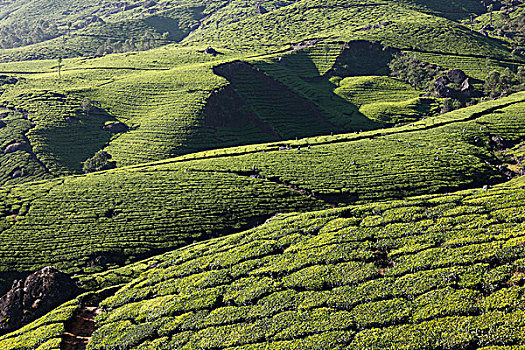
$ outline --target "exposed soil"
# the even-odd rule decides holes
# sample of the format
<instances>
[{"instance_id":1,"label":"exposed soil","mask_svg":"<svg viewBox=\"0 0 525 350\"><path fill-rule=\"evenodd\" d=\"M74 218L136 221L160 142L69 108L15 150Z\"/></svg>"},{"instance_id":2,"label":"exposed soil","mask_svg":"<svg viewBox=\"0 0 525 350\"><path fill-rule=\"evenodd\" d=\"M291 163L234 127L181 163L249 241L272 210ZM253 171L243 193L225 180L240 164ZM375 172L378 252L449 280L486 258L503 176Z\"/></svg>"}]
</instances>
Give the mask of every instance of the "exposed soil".
<instances>
[{"instance_id":1,"label":"exposed soil","mask_svg":"<svg viewBox=\"0 0 525 350\"><path fill-rule=\"evenodd\" d=\"M102 309L95 307L83 307L76 311L70 322L66 324L66 328L61 345L61 350L84 350L91 339L91 337L96 328L95 319L94 321L95 316L101 313Z\"/></svg>"}]
</instances>

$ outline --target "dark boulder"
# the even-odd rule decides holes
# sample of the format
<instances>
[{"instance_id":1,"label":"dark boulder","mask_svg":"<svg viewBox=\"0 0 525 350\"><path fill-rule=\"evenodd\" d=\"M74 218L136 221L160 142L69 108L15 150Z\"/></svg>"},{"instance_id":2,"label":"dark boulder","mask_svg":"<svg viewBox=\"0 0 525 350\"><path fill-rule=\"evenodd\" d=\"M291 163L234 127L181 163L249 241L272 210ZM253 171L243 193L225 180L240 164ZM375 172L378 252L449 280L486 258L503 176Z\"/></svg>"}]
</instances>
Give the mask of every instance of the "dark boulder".
<instances>
[{"instance_id":1,"label":"dark boulder","mask_svg":"<svg viewBox=\"0 0 525 350\"><path fill-rule=\"evenodd\" d=\"M469 78L466 78L461 85L460 89L461 93L463 96L468 98L473 96L474 92L474 88L472 84L471 83Z\"/></svg>"},{"instance_id":2,"label":"dark boulder","mask_svg":"<svg viewBox=\"0 0 525 350\"><path fill-rule=\"evenodd\" d=\"M101 129L108 131L114 134L121 133L128 131L129 127L125 124L121 122L112 122L107 124Z\"/></svg>"},{"instance_id":3,"label":"dark boulder","mask_svg":"<svg viewBox=\"0 0 525 350\"><path fill-rule=\"evenodd\" d=\"M22 151L30 153L31 152L31 148L30 145L27 144L22 142L15 142L6 146L6 147L4 150L4 154L12 153L18 151Z\"/></svg>"},{"instance_id":4,"label":"dark boulder","mask_svg":"<svg viewBox=\"0 0 525 350\"><path fill-rule=\"evenodd\" d=\"M452 97L452 90L446 86L444 85L440 85L436 87L435 92L436 97L443 98L447 98Z\"/></svg>"},{"instance_id":5,"label":"dark boulder","mask_svg":"<svg viewBox=\"0 0 525 350\"><path fill-rule=\"evenodd\" d=\"M450 81L446 76L441 76L435 80L434 84L436 87L440 86L444 86L451 82Z\"/></svg>"},{"instance_id":6,"label":"dark boulder","mask_svg":"<svg viewBox=\"0 0 525 350\"><path fill-rule=\"evenodd\" d=\"M458 84L463 82L467 77L467 76L462 70L458 69L453 69L447 72L447 78L452 82Z\"/></svg>"},{"instance_id":7,"label":"dark boulder","mask_svg":"<svg viewBox=\"0 0 525 350\"><path fill-rule=\"evenodd\" d=\"M78 289L72 278L53 267L46 267L30 275L24 280L15 280L11 288L0 300L0 334L10 332L19 328L27 324L44 315L58 306L69 300L78 294Z\"/></svg>"},{"instance_id":8,"label":"dark boulder","mask_svg":"<svg viewBox=\"0 0 525 350\"><path fill-rule=\"evenodd\" d=\"M222 54L210 46L208 46L203 52L203 53L208 54L210 54L214 56L216 56Z\"/></svg>"}]
</instances>

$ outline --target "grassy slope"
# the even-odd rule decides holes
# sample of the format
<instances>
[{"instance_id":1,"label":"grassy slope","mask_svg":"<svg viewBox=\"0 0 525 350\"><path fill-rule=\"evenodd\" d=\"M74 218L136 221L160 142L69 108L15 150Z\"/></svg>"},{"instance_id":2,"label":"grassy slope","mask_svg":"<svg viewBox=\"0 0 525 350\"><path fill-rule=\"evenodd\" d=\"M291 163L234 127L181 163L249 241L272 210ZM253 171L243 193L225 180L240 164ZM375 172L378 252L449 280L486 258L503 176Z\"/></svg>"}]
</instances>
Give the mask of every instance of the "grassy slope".
<instances>
[{"instance_id":1,"label":"grassy slope","mask_svg":"<svg viewBox=\"0 0 525 350\"><path fill-rule=\"evenodd\" d=\"M330 70L342 52L341 44L325 44L299 51L273 54L265 57L250 57L249 51L275 50L285 43L313 37L330 37L330 41L368 39L403 48L468 55L475 52L494 57L509 59L508 50L496 41L473 34L453 22L417 11L420 7L404 3L379 2L373 6L363 1L338 1L320 4L315 2L277 3L271 1L261 4L270 12L258 15L252 5L209 3L203 13L209 16L184 44L189 45L199 40L209 43L216 30L213 23L220 23L220 32L228 36L228 40L215 47L226 55L215 57L196 52L204 49L207 45L179 47L170 46L146 52L114 55L92 60L74 59L64 61L62 81L57 81L57 61L40 61L3 64L0 68L2 72L17 72L27 80L8 90L1 98L6 103L33 112L35 127L27 134L36 155L54 176L79 172L82 162L104 147L121 166L162 159L206 149L276 140L253 121L240 128L209 126L202 114L210 97L225 87L228 81L213 74L212 67L222 62L238 59L246 60L298 96L293 104L286 104L273 108L273 98L255 95L263 91L256 75L247 75L239 86L232 84L238 93L247 100L247 108L274 129L281 127L271 124L287 110L298 111L301 98L309 100L327 121L319 123L314 119L301 123L300 115L290 116L294 123L282 126L284 131L275 133L285 139L321 133L377 128L382 123L375 123L359 112L358 106L334 93L335 86L326 80L314 80ZM419 116L419 103L407 103L392 107L383 105L365 109L374 120L397 122L399 118L383 115L401 112L410 118ZM130 132L113 136L101 130L99 125L111 120L119 120L131 126ZM99 108L96 117L84 116L79 109L80 103L87 95ZM65 93L67 98L35 102L26 98L27 93L47 94L51 92ZM474 65L483 66L482 59L471 58L468 62L451 61L446 67L470 70ZM364 23L376 23L388 19L394 22L384 28L360 31ZM231 51L221 46L237 45L231 38L250 45L250 50L238 47ZM250 31L256 31L261 45L251 45ZM64 122L72 116L81 120L81 124ZM187 8L201 4L184 2L178 5ZM432 36L423 30L419 26L433 28ZM317 123L324 127L316 131L309 126ZM276 34L280 24L289 29ZM450 56L433 54L435 59L443 59ZM417 40L418 46L406 45L411 40ZM278 57L282 57L288 66L278 63ZM426 8L427 12L436 13L442 10ZM72 6L81 6L82 2L75 2ZM24 10L35 11L32 5ZM289 37L279 39L286 32ZM272 25L272 21L278 21L279 25ZM453 3L449 9L457 9Z\"/></svg>"},{"instance_id":2,"label":"grassy slope","mask_svg":"<svg viewBox=\"0 0 525 350\"><path fill-rule=\"evenodd\" d=\"M113 263L117 264L162 250L171 249L188 243L241 229L279 212L320 208L325 201L335 204L356 201L371 201L471 187L504 180L504 176L495 168L500 162L484 142L494 133L510 143L523 137L524 109L523 93L511 97L449 114L408 127L390 130L386 137L381 131L296 141L293 150L278 151L279 144L245 147L222 151L212 151L167 161L44 182L4 188L1 198L5 218L0 235L0 256L3 271L30 271L49 264L54 264L68 271L91 271L89 262L100 255L117 257ZM251 168L255 166L261 174L255 178ZM307 142L313 145L310 151L305 148ZM294 148L302 144L301 152Z\"/></svg>"},{"instance_id":3,"label":"grassy slope","mask_svg":"<svg viewBox=\"0 0 525 350\"><path fill-rule=\"evenodd\" d=\"M503 45L496 41L488 39L476 33L472 33L464 27L446 19L421 13L401 4L388 1L377 1L372 4L368 1L352 0L333 0L328 2L322 1L302 1L261 16L226 25L218 29L208 28L199 29L191 33L183 42L187 43L198 42L214 42L240 48L250 46L265 49L313 38L329 38L333 41L348 41L354 39L365 39L379 41L385 45L393 47L453 53L485 55L496 58L512 58ZM375 24L390 20L391 24L379 29L361 30L366 24Z\"/></svg>"},{"instance_id":4,"label":"grassy slope","mask_svg":"<svg viewBox=\"0 0 525 350\"><path fill-rule=\"evenodd\" d=\"M525 327L523 309L525 256L523 222L523 199L525 192L522 179L487 191L473 190L342 208L304 214L284 214L257 228L185 247L144 262L137 270L143 273L99 304L107 311L97 318L100 325L87 349L292 349L296 348L365 349L436 349L521 349ZM76 299L21 330L0 338L4 350L30 347L53 348L69 316L80 303ZM104 285L105 275L84 276L84 282L92 288Z\"/></svg>"}]
</instances>

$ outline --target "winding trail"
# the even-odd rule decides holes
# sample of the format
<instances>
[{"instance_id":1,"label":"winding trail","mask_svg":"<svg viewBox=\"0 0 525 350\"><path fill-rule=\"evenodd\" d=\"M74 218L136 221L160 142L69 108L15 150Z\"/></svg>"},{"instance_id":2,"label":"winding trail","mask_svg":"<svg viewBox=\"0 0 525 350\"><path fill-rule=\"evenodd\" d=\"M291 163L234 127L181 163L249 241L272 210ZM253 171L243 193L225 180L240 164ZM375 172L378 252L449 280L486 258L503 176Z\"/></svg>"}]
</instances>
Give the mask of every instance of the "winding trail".
<instances>
[{"instance_id":1,"label":"winding trail","mask_svg":"<svg viewBox=\"0 0 525 350\"><path fill-rule=\"evenodd\" d=\"M84 350L91 339L92 334L95 329L95 316L103 311L97 307L82 307L76 311L72 319L65 326L65 331L60 349L63 350Z\"/></svg>"}]
</instances>

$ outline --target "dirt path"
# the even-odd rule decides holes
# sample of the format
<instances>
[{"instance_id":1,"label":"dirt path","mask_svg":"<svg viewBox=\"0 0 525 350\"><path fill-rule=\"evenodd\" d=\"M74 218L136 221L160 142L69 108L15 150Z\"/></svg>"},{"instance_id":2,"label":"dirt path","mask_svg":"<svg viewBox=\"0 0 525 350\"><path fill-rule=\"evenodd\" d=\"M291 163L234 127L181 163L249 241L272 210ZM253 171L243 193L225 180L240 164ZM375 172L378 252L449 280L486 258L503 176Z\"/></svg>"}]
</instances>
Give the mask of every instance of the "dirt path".
<instances>
[{"instance_id":1,"label":"dirt path","mask_svg":"<svg viewBox=\"0 0 525 350\"><path fill-rule=\"evenodd\" d=\"M61 350L84 350L91 339L91 336L95 329L95 324L94 317L102 312L102 310L96 307L83 307L76 311L71 321L66 326L66 328L61 345Z\"/></svg>"}]
</instances>

